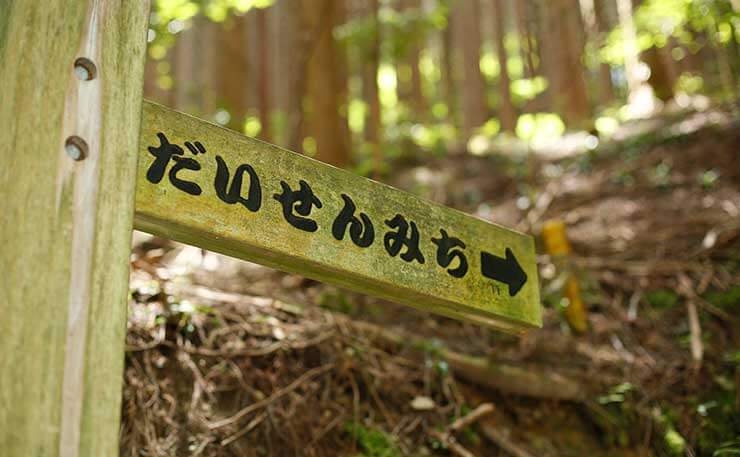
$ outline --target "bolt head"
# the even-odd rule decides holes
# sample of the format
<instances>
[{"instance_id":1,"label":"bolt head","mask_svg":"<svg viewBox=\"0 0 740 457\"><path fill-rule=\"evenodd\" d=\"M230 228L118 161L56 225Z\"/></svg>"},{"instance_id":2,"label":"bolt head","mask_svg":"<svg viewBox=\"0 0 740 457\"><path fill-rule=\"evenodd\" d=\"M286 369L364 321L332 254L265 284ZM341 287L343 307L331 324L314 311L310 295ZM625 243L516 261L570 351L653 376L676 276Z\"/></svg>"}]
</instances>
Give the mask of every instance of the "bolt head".
<instances>
[{"instance_id":1,"label":"bolt head","mask_svg":"<svg viewBox=\"0 0 740 457\"><path fill-rule=\"evenodd\" d=\"M71 158L76 161L80 160L83 156L83 152L82 151L77 145L71 143L66 145L65 146L65 150L68 156Z\"/></svg>"}]
</instances>

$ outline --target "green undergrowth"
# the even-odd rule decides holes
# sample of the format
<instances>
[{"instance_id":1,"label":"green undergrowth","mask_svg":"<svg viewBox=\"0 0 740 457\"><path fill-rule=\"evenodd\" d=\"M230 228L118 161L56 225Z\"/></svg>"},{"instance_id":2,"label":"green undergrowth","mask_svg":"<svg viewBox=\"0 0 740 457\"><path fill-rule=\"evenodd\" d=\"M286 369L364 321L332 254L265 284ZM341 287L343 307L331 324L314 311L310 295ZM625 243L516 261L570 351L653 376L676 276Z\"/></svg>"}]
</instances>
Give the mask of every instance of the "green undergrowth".
<instances>
[{"instance_id":1,"label":"green undergrowth","mask_svg":"<svg viewBox=\"0 0 740 457\"><path fill-rule=\"evenodd\" d=\"M344 432L356 441L361 452L354 457L399 457L403 455L400 448L393 437L381 430L374 428L365 426L356 422L349 422L345 424Z\"/></svg>"},{"instance_id":2,"label":"green undergrowth","mask_svg":"<svg viewBox=\"0 0 740 457\"><path fill-rule=\"evenodd\" d=\"M724 290L712 289L702 294L701 298L713 305L727 312L736 311L740 308L740 285L734 285ZM681 302L680 297L675 291L668 289L657 289L646 292L645 299L650 306L657 309L667 309L672 308Z\"/></svg>"}]
</instances>

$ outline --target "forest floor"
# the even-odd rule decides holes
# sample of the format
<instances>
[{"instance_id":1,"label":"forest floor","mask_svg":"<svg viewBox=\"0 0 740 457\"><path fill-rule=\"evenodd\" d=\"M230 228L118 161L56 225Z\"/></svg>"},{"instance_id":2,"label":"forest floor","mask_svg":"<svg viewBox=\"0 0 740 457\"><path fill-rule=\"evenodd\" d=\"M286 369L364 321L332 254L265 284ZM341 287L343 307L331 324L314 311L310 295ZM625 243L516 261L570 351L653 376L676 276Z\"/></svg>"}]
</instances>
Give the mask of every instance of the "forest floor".
<instances>
[{"instance_id":1,"label":"forest floor","mask_svg":"<svg viewBox=\"0 0 740 457\"><path fill-rule=\"evenodd\" d=\"M563 220L573 246L572 269L576 272L588 310L589 329L581 335L571 331L561 312L563 265L543 254L538 258L544 308L544 327L519 338L425 313L183 245L137 234L132 257L131 291L121 435L123 456L218 455L382 456L415 455L500 456L589 456L738 455L740 446L740 120L726 107L644 122L649 127L589 150L564 157L494 153L484 156L453 156L404 165L391 184L494 222L537 235L539 253L545 253L539 234L546 219Z\"/></svg>"}]
</instances>

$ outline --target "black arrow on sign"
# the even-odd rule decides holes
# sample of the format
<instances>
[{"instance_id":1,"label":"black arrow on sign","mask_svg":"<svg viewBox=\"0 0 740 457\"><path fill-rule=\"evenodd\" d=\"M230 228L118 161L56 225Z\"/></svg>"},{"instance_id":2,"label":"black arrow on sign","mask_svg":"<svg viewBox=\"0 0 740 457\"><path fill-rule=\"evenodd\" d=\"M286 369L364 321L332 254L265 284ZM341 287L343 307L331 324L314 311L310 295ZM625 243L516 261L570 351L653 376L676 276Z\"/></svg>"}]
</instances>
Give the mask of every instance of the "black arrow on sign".
<instances>
[{"instance_id":1,"label":"black arrow on sign","mask_svg":"<svg viewBox=\"0 0 740 457\"><path fill-rule=\"evenodd\" d=\"M506 257L502 258L483 251L481 253L481 272L483 276L507 284L509 289L509 295L513 297L519 292L527 280L527 276L521 267L510 248L506 248L505 253Z\"/></svg>"}]
</instances>

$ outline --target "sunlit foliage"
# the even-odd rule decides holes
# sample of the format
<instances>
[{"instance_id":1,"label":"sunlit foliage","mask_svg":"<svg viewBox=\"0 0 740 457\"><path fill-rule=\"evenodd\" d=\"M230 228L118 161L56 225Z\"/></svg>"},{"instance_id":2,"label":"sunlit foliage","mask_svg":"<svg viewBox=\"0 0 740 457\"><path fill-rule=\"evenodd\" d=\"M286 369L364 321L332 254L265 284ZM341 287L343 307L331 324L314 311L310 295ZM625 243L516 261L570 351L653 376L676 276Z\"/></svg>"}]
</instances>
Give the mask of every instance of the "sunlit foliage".
<instances>
[{"instance_id":1,"label":"sunlit foliage","mask_svg":"<svg viewBox=\"0 0 740 457\"><path fill-rule=\"evenodd\" d=\"M646 0L634 13L634 21L637 34L638 51L643 51L653 46L664 47L672 39L694 53L707 44L729 45L731 40L740 41L738 29L740 25L740 14L734 11L730 0ZM616 27L609 36L607 44L602 50L601 57L610 63L615 65L624 63L624 30L620 27ZM674 58L683 56L678 53Z\"/></svg>"}]
</instances>

